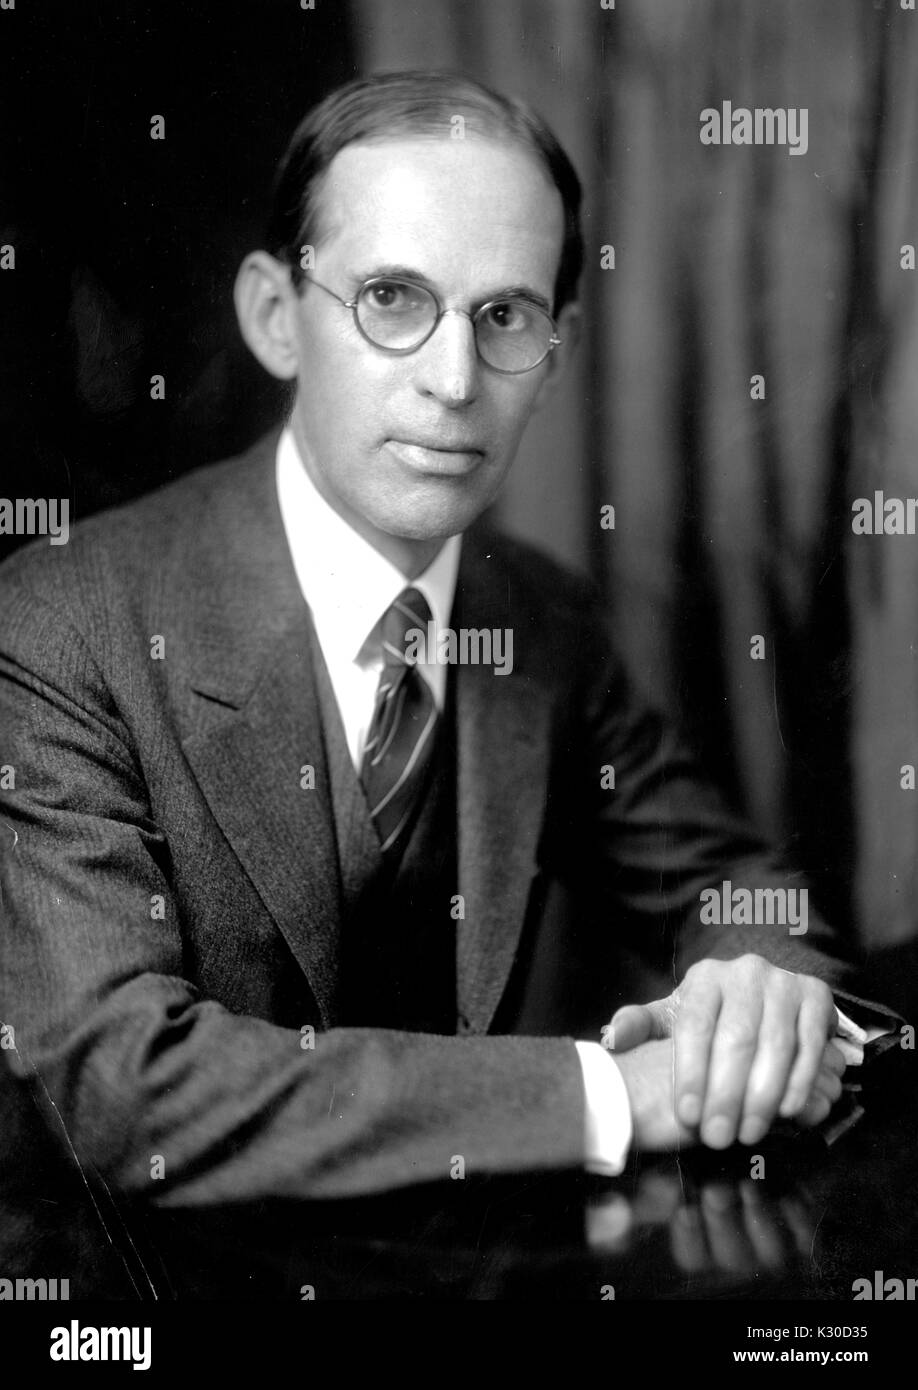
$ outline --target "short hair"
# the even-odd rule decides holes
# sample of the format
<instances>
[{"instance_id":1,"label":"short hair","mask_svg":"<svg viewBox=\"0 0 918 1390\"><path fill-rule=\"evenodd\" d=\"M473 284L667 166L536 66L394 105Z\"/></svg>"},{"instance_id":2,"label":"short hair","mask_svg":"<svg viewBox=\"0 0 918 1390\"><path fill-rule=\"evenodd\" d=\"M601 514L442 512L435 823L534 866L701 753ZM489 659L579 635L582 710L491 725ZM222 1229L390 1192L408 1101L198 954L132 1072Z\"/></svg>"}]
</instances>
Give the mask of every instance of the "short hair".
<instances>
[{"instance_id":1,"label":"short hair","mask_svg":"<svg viewBox=\"0 0 918 1390\"><path fill-rule=\"evenodd\" d=\"M306 279L301 263L301 247L320 241L320 197L323 179L336 154L352 143L384 140L400 134L439 135L452 129L451 120L460 114L477 134L515 140L535 155L562 197L565 231L554 289L554 313L575 298L583 260L583 240L580 221L581 183L570 160L548 124L525 103L504 96L463 75L444 71L404 71L354 80L334 90L304 117L294 132L278 167L267 235L267 250L288 265L297 290Z\"/></svg>"}]
</instances>

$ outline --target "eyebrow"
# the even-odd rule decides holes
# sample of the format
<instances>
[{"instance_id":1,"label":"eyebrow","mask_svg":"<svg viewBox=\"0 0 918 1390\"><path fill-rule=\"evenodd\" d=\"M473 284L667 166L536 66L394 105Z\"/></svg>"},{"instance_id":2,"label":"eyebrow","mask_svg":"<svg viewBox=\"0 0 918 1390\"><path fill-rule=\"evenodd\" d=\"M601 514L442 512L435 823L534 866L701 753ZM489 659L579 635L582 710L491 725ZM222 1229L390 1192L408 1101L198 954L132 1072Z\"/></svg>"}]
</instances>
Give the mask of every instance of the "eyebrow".
<instances>
[{"instance_id":1,"label":"eyebrow","mask_svg":"<svg viewBox=\"0 0 918 1390\"><path fill-rule=\"evenodd\" d=\"M368 280L383 277L408 280L418 284L441 297L434 283L423 273L409 266L390 264L383 264L369 269L364 273L355 273L349 277L352 281L354 294ZM551 316L553 307L547 298L530 286L523 284L503 286L489 291L481 295L473 305L473 311L492 301L510 298L519 298L528 300Z\"/></svg>"}]
</instances>

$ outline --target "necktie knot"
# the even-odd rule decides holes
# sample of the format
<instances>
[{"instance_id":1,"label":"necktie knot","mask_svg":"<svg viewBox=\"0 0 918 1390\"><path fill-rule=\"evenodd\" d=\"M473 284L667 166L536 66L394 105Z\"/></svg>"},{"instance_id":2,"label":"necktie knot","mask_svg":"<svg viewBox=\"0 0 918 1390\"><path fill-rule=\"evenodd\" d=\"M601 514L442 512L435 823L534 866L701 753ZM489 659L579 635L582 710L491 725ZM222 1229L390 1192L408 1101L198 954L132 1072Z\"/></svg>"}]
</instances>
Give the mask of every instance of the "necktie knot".
<instances>
[{"instance_id":1,"label":"necktie knot","mask_svg":"<svg viewBox=\"0 0 918 1390\"><path fill-rule=\"evenodd\" d=\"M399 668L415 664L412 656L408 654L409 634L421 633L426 640L427 625L432 619L430 607L424 595L415 587L407 587L394 601L383 617L382 630L383 659L385 668Z\"/></svg>"}]
</instances>

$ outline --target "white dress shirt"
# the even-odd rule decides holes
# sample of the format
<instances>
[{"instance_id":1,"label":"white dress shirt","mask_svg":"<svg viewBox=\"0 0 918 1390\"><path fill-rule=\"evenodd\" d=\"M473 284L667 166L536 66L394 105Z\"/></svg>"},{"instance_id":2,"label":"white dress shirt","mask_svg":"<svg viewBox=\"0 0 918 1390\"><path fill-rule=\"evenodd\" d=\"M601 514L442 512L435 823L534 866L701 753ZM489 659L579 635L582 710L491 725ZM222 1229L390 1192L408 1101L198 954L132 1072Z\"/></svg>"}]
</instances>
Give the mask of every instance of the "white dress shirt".
<instances>
[{"instance_id":1,"label":"white dress shirt","mask_svg":"<svg viewBox=\"0 0 918 1390\"><path fill-rule=\"evenodd\" d=\"M410 581L347 523L319 493L303 465L292 431L287 427L281 434L277 450L276 479L279 507L297 579L310 612L343 723L352 762L359 769L382 666L381 621L389 606L409 583L427 598L437 630L448 627L455 592L462 537L449 537L425 572ZM630 1106L624 1081L615 1062L598 1042L579 1041L575 1044L580 1059L585 1095L585 1161L589 1170L613 1176L622 1172L633 1133ZM438 710L444 709L447 665L418 662L417 668L430 685Z\"/></svg>"}]
</instances>

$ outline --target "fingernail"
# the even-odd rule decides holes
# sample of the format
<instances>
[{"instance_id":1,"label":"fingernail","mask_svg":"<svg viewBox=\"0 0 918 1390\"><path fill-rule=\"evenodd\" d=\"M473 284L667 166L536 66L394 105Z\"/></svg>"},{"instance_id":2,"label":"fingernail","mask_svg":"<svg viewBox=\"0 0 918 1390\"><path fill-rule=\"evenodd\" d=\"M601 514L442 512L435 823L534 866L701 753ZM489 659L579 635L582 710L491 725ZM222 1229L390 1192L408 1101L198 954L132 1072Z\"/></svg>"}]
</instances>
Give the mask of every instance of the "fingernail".
<instances>
[{"instance_id":1,"label":"fingernail","mask_svg":"<svg viewBox=\"0 0 918 1390\"><path fill-rule=\"evenodd\" d=\"M745 1145L753 1145L759 1142L764 1136L768 1128L768 1124L759 1117L749 1117L743 1121L739 1134L739 1142Z\"/></svg>"},{"instance_id":2,"label":"fingernail","mask_svg":"<svg viewBox=\"0 0 918 1390\"><path fill-rule=\"evenodd\" d=\"M702 1132L703 1141L709 1147L717 1149L727 1148L732 1142L734 1135L734 1126L726 1117L718 1116L706 1122Z\"/></svg>"},{"instance_id":3,"label":"fingernail","mask_svg":"<svg viewBox=\"0 0 918 1390\"><path fill-rule=\"evenodd\" d=\"M698 1095L688 1094L682 1098L679 1108L679 1115L682 1123L689 1127L697 1127L701 1117L701 1099Z\"/></svg>"}]
</instances>

